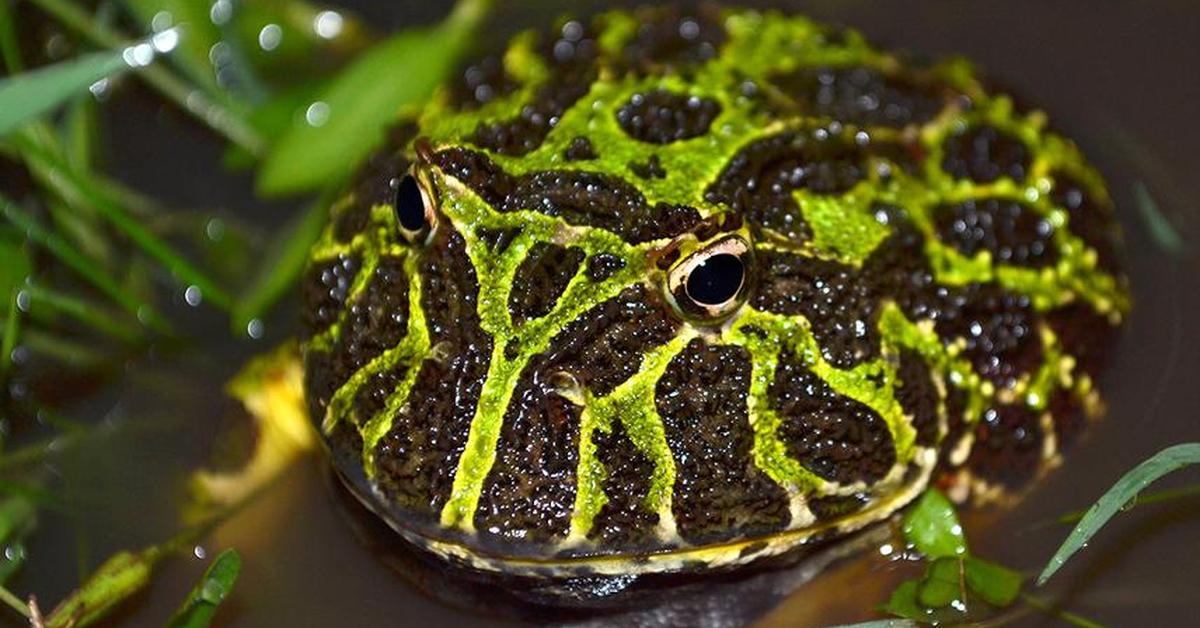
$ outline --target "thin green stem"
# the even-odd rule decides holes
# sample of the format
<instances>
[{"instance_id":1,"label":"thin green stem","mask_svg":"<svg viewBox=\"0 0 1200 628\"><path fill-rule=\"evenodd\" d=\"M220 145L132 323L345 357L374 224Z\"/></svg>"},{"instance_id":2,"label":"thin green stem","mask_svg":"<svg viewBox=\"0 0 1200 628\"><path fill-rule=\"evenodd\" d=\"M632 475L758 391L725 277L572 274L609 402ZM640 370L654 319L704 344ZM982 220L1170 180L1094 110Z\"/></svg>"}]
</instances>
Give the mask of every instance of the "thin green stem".
<instances>
[{"instance_id":1,"label":"thin green stem","mask_svg":"<svg viewBox=\"0 0 1200 628\"><path fill-rule=\"evenodd\" d=\"M203 123L255 157L261 157L265 148L265 143L255 130L246 123L241 116L179 78L170 71L160 66L150 66L140 70L137 74L150 85L182 109L196 117ZM34 4L98 46L109 48L118 48L126 44L123 36L96 22L87 12L68 0L31 0Z\"/></svg>"},{"instance_id":2,"label":"thin green stem","mask_svg":"<svg viewBox=\"0 0 1200 628\"><path fill-rule=\"evenodd\" d=\"M171 325L151 305L140 301L126 291L112 278L100 270L89 260L80 254L68 243L56 234L46 229L30 216L18 209L16 205L4 197L0 195L0 214L25 232L28 238L44 248L127 311L152 328L163 333L172 334Z\"/></svg>"},{"instance_id":3,"label":"thin green stem","mask_svg":"<svg viewBox=\"0 0 1200 628\"><path fill-rule=\"evenodd\" d=\"M26 618L28 619L32 618L32 614L28 605L22 600L2 585L0 585L0 599L6 604Z\"/></svg>"},{"instance_id":4,"label":"thin green stem","mask_svg":"<svg viewBox=\"0 0 1200 628\"><path fill-rule=\"evenodd\" d=\"M12 368L12 354L15 348L20 331L20 312L18 306L18 299L19 291L15 288L10 296L7 319L5 323L3 337L0 341L0 377L6 376Z\"/></svg>"},{"instance_id":5,"label":"thin green stem","mask_svg":"<svg viewBox=\"0 0 1200 628\"><path fill-rule=\"evenodd\" d=\"M266 255L256 277L244 293L233 313L234 332L243 333L251 319L262 317L269 308L284 295L302 271L307 260L309 250L319 237L328 217L331 195L325 194L306 209L304 213L294 218L286 228L286 232Z\"/></svg>"},{"instance_id":6,"label":"thin green stem","mask_svg":"<svg viewBox=\"0 0 1200 628\"><path fill-rule=\"evenodd\" d=\"M1104 628L1103 624L1091 620L1075 613L1062 609L1058 605L1026 593L1021 593L1021 599L1028 605L1037 610L1057 618L1064 622L1080 628Z\"/></svg>"},{"instance_id":7,"label":"thin green stem","mask_svg":"<svg viewBox=\"0 0 1200 628\"><path fill-rule=\"evenodd\" d=\"M9 75L15 75L24 69L14 23L12 8L13 0L0 0L0 57L3 61L6 70Z\"/></svg>"},{"instance_id":8,"label":"thin green stem","mask_svg":"<svg viewBox=\"0 0 1200 628\"><path fill-rule=\"evenodd\" d=\"M64 160L57 159L54 153L41 146L34 138L19 134L16 139L18 148L24 151L25 162L44 184L58 194L71 206L87 205L131 240L148 255L170 270L181 282L199 287L206 299L227 311L232 305L232 298L197 267L179 254L167 243L142 225L140 221L131 216L101 190L92 187Z\"/></svg>"},{"instance_id":9,"label":"thin green stem","mask_svg":"<svg viewBox=\"0 0 1200 628\"><path fill-rule=\"evenodd\" d=\"M111 316L88 301L37 285L26 285L23 290L33 304L39 304L68 316L122 342L132 344L138 342L141 336L139 332Z\"/></svg>"}]
</instances>

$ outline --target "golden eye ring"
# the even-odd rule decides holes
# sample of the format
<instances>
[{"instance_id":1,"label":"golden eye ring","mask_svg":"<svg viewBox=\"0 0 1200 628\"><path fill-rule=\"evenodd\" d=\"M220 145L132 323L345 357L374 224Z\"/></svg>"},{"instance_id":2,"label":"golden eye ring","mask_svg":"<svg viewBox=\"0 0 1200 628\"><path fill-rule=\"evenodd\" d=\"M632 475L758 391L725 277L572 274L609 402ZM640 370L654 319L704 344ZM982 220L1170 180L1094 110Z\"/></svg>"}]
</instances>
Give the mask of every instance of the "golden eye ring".
<instances>
[{"instance_id":1,"label":"golden eye ring","mask_svg":"<svg viewBox=\"0 0 1200 628\"><path fill-rule=\"evenodd\" d=\"M733 234L698 250L676 263L668 273L666 283L667 296L679 313L687 320L703 324L716 324L726 319L737 311L746 302L753 280L752 248L746 240Z\"/></svg>"}]
</instances>

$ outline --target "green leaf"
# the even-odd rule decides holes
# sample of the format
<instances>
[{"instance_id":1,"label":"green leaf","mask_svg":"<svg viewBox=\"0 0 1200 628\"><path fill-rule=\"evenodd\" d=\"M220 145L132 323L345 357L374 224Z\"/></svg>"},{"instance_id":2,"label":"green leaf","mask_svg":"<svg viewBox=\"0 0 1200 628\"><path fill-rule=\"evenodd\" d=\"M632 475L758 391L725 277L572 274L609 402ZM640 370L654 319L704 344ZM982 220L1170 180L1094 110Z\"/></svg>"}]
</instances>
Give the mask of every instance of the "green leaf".
<instances>
[{"instance_id":1,"label":"green leaf","mask_svg":"<svg viewBox=\"0 0 1200 628\"><path fill-rule=\"evenodd\" d=\"M927 609L922 607L917 600L919 584L918 580L910 580L904 582L896 588L886 603L880 607L880 610L905 619L928 624L929 618L929 613Z\"/></svg>"},{"instance_id":2,"label":"green leaf","mask_svg":"<svg viewBox=\"0 0 1200 628\"><path fill-rule=\"evenodd\" d=\"M924 578L920 582L917 589L917 602L922 606L927 608L936 609L948 607L952 602L963 599L962 564L961 559L953 558L941 558L931 563Z\"/></svg>"},{"instance_id":3,"label":"green leaf","mask_svg":"<svg viewBox=\"0 0 1200 628\"><path fill-rule=\"evenodd\" d=\"M1037 579L1037 585L1042 585L1103 526L1149 484L1174 471L1187 466L1200 463L1200 443L1187 443L1166 448L1142 463L1124 475L1090 508L1051 559Z\"/></svg>"},{"instance_id":4,"label":"green leaf","mask_svg":"<svg viewBox=\"0 0 1200 628\"><path fill-rule=\"evenodd\" d=\"M903 531L905 538L923 554L932 559L947 557L961 557L967 554L967 545L962 528L952 504L947 498L935 489L930 489L925 492L914 507L903 518Z\"/></svg>"},{"instance_id":5,"label":"green leaf","mask_svg":"<svg viewBox=\"0 0 1200 628\"><path fill-rule=\"evenodd\" d=\"M139 592L149 584L153 567L162 554L156 549L135 553L125 551L115 554L99 567L85 582L58 605L44 620L45 628L81 628L102 619L122 603Z\"/></svg>"},{"instance_id":6,"label":"green leaf","mask_svg":"<svg viewBox=\"0 0 1200 628\"><path fill-rule=\"evenodd\" d=\"M973 557L966 557L964 565L965 577L968 588L975 594L991 605L999 607L1006 607L1013 603L1019 594L1025 578L1022 574L1003 566Z\"/></svg>"},{"instance_id":7,"label":"green leaf","mask_svg":"<svg viewBox=\"0 0 1200 628\"><path fill-rule=\"evenodd\" d=\"M384 129L396 120L402 108L423 101L446 76L464 51L490 0L460 0L453 14L437 27L403 31L379 44L354 62L332 81L318 99L328 107L328 117L318 127L304 122L294 125L270 151L259 174L258 189L264 195L277 196L301 193L341 182L383 138Z\"/></svg>"},{"instance_id":8,"label":"green leaf","mask_svg":"<svg viewBox=\"0 0 1200 628\"><path fill-rule=\"evenodd\" d=\"M0 80L0 136L6 135L23 123L54 109L101 79L115 75L129 68L120 51L95 53Z\"/></svg>"},{"instance_id":9,"label":"green leaf","mask_svg":"<svg viewBox=\"0 0 1200 628\"><path fill-rule=\"evenodd\" d=\"M218 607L233 588L241 569L241 558L236 550L227 549L218 556L206 571L201 581L190 593L180 608L168 623L168 628L204 628L209 625Z\"/></svg>"}]
</instances>

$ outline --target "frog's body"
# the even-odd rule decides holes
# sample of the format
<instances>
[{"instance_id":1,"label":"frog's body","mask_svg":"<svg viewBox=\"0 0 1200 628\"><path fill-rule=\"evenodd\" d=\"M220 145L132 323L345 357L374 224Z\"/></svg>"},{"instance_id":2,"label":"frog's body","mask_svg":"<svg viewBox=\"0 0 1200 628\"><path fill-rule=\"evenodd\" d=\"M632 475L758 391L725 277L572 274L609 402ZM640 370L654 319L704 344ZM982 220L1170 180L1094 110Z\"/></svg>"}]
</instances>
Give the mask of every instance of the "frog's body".
<instances>
[{"instance_id":1,"label":"frog's body","mask_svg":"<svg viewBox=\"0 0 1200 628\"><path fill-rule=\"evenodd\" d=\"M504 54L469 68L370 160L314 251L306 284L305 386L311 413L330 446L337 468L361 499L414 544L470 567L526 577L670 572L733 566L840 536L891 515L935 480L958 496L994 497L1031 479L1056 461L1060 445L1100 410L1094 375L1129 302L1115 261L1115 227L1102 181L1069 141L1046 131L1043 115L1017 113L1008 98L987 93L962 61L916 69L846 33L791 16L707 9L695 14L655 9L602 15L589 26L569 21L547 35L522 34Z\"/></svg>"}]
</instances>

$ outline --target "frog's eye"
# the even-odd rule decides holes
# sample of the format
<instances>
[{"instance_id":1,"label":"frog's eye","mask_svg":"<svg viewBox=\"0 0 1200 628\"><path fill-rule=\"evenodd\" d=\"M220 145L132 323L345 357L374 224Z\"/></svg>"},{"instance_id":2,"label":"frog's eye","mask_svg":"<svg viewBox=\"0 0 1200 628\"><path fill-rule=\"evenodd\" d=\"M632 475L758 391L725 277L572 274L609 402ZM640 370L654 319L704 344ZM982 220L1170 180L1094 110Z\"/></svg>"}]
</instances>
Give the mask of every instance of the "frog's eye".
<instances>
[{"instance_id":1,"label":"frog's eye","mask_svg":"<svg viewBox=\"0 0 1200 628\"><path fill-rule=\"evenodd\" d=\"M700 249L679 262L669 272L667 279L667 292L678 310L685 318L698 322L713 323L721 321L734 313L746 300L751 282L751 247L741 237L731 236Z\"/></svg>"},{"instance_id":2,"label":"frog's eye","mask_svg":"<svg viewBox=\"0 0 1200 628\"><path fill-rule=\"evenodd\" d=\"M436 223L436 215L432 196L416 175L410 173L393 182L394 193L393 208L399 230L406 240L413 244L425 242Z\"/></svg>"}]
</instances>

